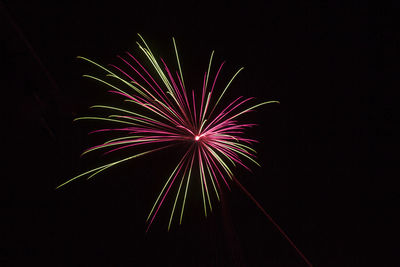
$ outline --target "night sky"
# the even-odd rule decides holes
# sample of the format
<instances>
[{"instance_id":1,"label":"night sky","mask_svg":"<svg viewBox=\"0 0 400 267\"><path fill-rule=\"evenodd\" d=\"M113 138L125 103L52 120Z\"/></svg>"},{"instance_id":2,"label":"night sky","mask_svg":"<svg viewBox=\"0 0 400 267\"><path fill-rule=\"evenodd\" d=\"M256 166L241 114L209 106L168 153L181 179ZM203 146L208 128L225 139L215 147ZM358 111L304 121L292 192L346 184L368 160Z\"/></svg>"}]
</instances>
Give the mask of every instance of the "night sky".
<instances>
[{"instance_id":1,"label":"night sky","mask_svg":"<svg viewBox=\"0 0 400 267\"><path fill-rule=\"evenodd\" d=\"M0 266L307 266L303 260L246 195L232 183L232 192L224 191L225 205L216 205L211 216L204 217L199 185L193 182L183 223L166 232L172 202L167 202L147 234L145 219L165 179L173 169L184 149L177 147L143 157L109 170L89 181L82 179L55 191L56 186L77 174L104 162L97 154L81 159L79 155L84 149L103 140L86 134L99 126L91 122L72 122L75 117L92 114L88 107L94 104L118 104L119 98L108 94L105 87L82 77L83 74L102 74L99 70L75 56L85 56L105 65L119 62L116 55L129 51L143 59L135 42L139 40L137 33L142 34L154 52L164 58L175 70L172 37L176 38L186 83L191 89L199 90L211 50L215 50L214 67L223 61L227 61L221 76L221 87L241 66L246 67L232 85L226 100L242 95L256 97L256 101L279 100L281 104L267 105L241 119L260 124L247 133L261 142L255 145L261 167L252 166L253 174L240 167L235 169L236 176L292 239L297 246L315 266L370 266L371 262L365 257L378 238L374 228L365 225L389 218L386 230L397 224L393 209L399 199L394 188L388 196L383 218L373 200L376 170L370 156L377 150L369 125L371 120L377 120L371 108L376 102L367 88L372 64L368 56L373 46L366 3L340 4L336 1L266 1L262 4L245 4L240 1L205 2L189 0L180 5L165 1L78 1L71 3L24 1L3 1L1 9L1 43L3 71L2 85L3 129L8 135L3 141L6 145L1 191L2 215L0 245ZM398 245L385 250L383 260L388 260L400 250Z\"/></svg>"}]
</instances>

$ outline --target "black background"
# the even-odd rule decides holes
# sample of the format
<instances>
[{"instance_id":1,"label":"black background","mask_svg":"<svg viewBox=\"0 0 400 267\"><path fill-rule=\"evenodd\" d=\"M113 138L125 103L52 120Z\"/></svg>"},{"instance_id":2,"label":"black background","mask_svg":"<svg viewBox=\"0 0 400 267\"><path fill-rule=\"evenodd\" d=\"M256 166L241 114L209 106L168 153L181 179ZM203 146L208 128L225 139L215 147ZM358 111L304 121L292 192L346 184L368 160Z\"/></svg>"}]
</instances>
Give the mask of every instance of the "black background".
<instances>
[{"instance_id":1,"label":"black background","mask_svg":"<svg viewBox=\"0 0 400 267\"><path fill-rule=\"evenodd\" d=\"M370 121L378 120L371 108L378 102L368 90L373 66L375 32L370 24L368 6L363 2L342 4L336 1L264 1L263 5L228 1L214 2L190 1L176 5L167 1L84 1L72 3L7 1L3 5L1 14L3 64L2 105L5 109L6 131L10 134L3 141L7 157L2 177L2 203L6 204L2 214L0 266L307 266L304 262L244 193L237 186L225 194L226 206L217 206L207 219L203 216L200 195L193 189L183 224L166 231L170 205L166 205L147 234L145 219L165 177L171 172L182 150L173 149L144 157L110 170L90 181L82 179L59 190L53 190L56 186L74 175L98 164L96 156L79 159L80 152L97 140L86 135L96 124L71 122L75 117L90 114L89 105L100 103L119 103L114 96L111 100L104 87L82 78L82 74L96 74L96 68L74 58L80 54L104 64L119 62L115 56L126 51L139 55L137 33L141 33L154 51L168 61L175 69L171 36L176 37L186 82L195 90L199 87L211 50L216 50L215 63L228 60L220 79L225 82L241 66L246 67L233 84L226 98L240 95L254 96L259 100L279 100L282 104L265 106L246 118L261 125L248 133L262 142L255 145L262 168L252 167L253 173L240 169L235 170L238 178L287 233L298 247L315 266L371 266L369 247L377 245L376 229L365 225L389 218L387 228L396 225L395 217L391 208L398 199L395 188L383 196L388 201L384 213L373 200L377 192L374 176L379 172L370 156L378 151L374 138L386 135L385 129L371 135ZM400 247L395 245L388 248L380 260L388 262ZM382 114L389 120L392 112L387 109ZM393 236L389 234L382 245L387 245Z\"/></svg>"}]
</instances>

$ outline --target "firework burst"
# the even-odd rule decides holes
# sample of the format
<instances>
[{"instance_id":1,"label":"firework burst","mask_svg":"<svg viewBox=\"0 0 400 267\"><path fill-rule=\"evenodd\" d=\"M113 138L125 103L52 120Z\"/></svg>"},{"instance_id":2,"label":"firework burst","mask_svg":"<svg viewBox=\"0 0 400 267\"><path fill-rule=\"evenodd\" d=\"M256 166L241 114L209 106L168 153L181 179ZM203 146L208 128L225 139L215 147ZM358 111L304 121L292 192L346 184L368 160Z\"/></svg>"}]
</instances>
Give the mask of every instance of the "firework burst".
<instances>
[{"instance_id":1,"label":"firework burst","mask_svg":"<svg viewBox=\"0 0 400 267\"><path fill-rule=\"evenodd\" d=\"M112 65L106 68L95 62L83 57L78 57L91 63L105 71L106 76L115 80L110 81L89 75L83 76L102 83L110 87L110 93L118 94L126 101L132 103L132 109L127 110L119 107L103 105L95 105L90 108L107 110L114 113L104 117L81 117L74 120L97 120L106 121L119 126L115 128L100 129L92 132L119 132L121 137L108 140L102 144L87 149L82 155L99 150L104 150L107 154L120 150L152 144L158 144L158 148L147 150L87 171L70 179L57 187L61 187L85 175L89 179L109 168L138 157L179 144L188 143L188 148L163 186L147 218L148 230L173 185L178 186L171 213L168 226L169 231L175 214L179 213L179 223L182 222L188 190L194 171L198 172L197 176L200 180L201 190L205 217L208 211L212 211L212 203L210 195L214 194L219 201L223 185L230 189L229 183L234 177L231 166L239 165L250 170L242 158L260 166L255 159L255 150L250 147L256 140L243 137L243 131L255 124L241 123L237 120L239 116L249 112L260 106L271 103L280 103L276 101L271 101L248 105L253 98L238 97L223 108L217 106L232 82L243 68L239 69L233 76L221 92L216 93L215 85L220 72L225 62L220 65L211 82L210 72L214 51L211 54L207 70L204 74L202 88L197 97L195 91L188 92L185 85L175 40L172 38L179 71L173 73L168 67L162 58L156 59L145 40L139 35L142 43L137 43L139 47L151 64L161 83L154 78L133 55L127 52L125 57L118 56L126 69ZM132 111L139 106L147 110L146 115ZM124 85L125 89L116 86L116 81ZM177 213L178 201L181 197L180 209ZM134 79L129 73L135 73Z\"/></svg>"},{"instance_id":2,"label":"firework burst","mask_svg":"<svg viewBox=\"0 0 400 267\"><path fill-rule=\"evenodd\" d=\"M207 69L204 73L202 87L198 92L188 90L185 84L175 40L172 38L178 67L178 71L172 72L162 58L157 59L143 38L138 34L142 43L137 42L139 48L148 60L156 76L152 76L148 70L128 51L124 57L118 56L124 67L112 65L107 68L87 58L79 57L103 70L108 80L89 75L82 76L98 81L110 88L109 92L120 96L133 107L126 109L119 107L104 105L95 105L90 108L105 110L112 114L104 116L81 117L74 120L98 120L110 123L109 128L96 130L92 132L119 133L120 137L110 139L99 145L87 149L81 155L100 150L107 154L136 147L140 152L89 170L68 180L57 187L57 189L81 177L91 178L107 169L138 157L174 146L185 144L188 148L183 154L158 195L147 217L147 232L173 186L177 187L176 195L172 196L173 202L168 225L169 230L174 217L178 217L181 225L185 207L188 190L192 177L199 179L205 216L212 210L212 193L219 200L224 186L230 190L230 184L233 180L249 197L272 223L309 266L313 266L281 228L235 177L231 168L239 165L250 171L247 162L260 166L255 159L255 151L251 146L257 140L246 138L243 134L246 129L255 125L238 121L239 117L265 104L280 103L276 101L269 101L256 104L250 104L254 98L238 97L221 108L220 101L235 78L244 68L240 68L223 88L215 89L217 79L225 62L220 65L216 73L211 75L210 71L214 54L212 50ZM150 145L155 145L155 148L150 149ZM123 85L123 89L116 84ZM146 110L141 112L136 110Z\"/></svg>"}]
</instances>

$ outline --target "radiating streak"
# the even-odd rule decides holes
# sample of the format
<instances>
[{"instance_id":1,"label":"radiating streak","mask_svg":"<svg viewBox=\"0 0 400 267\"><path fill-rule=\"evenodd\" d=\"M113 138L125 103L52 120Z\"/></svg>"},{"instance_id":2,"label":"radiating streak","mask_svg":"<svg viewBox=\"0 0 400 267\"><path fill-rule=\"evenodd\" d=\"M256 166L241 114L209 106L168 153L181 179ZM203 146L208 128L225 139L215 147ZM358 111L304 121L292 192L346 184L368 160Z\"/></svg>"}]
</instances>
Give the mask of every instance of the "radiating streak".
<instances>
[{"instance_id":1,"label":"radiating streak","mask_svg":"<svg viewBox=\"0 0 400 267\"><path fill-rule=\"evenodd\" d=\"M221 111L207 126L203 131L203 132L207 132L207 129L212 125L213 125L216 120L220 117L224 115L226 110L235 103L242 98L241 96L237 98Z\"/></svg>"},{"instance_id":2,"label":"radiating streak","mask_svg":"<svg viewBox=\"0 0 400 267\"><path fill-rule=\"evenodd\" d=\"M215 183L216 182L219 189L220 190L221 190L217 177L215 174L214 170L211 165L209 159L208 161L207 155L203 148L202 146L201 149L205 159L206 159L206 164L205 164L207 168L210 178L211 176L211 180L213 184L213 185L218 201L220 201L220 199L218 191L215 185L214 181L215 179Z\"/></svg>"},{"instance_id":3,"label":"radiating streak","mask_svg":"<svg viewBox=\"0 0 400 267\"><path fill-rule=\"evenodd\" d=\"M203 106L204 100L206 89L206 79L207 73L205 73L203 80L203 85L201 97L201 101L199 115L200 123L202 122L203 116L202 111L203 113Z\"/></svg>"},{"instance_id":4,"label":"radiating streak","mask_svg":"<svg viewBox=\"0 0 400 267\"><path fill-rule=\"evenodd\" d=\"M179 173L184 161L185 161L187 155L190 151L192 149L189 149L185 154L180 162L177 167L179 166L179 167L175 174L173 179L172 180L163 197L159 203L157 208L153 215L151 220L146 231L148 231L148 230L154 219L165 198L169 191L171 187ZM163 193L166 186L169 182L171 180L172 174L164 186L159 196L156 201L156 202L151 211L149 215L151 215L151 214L161 195ZM148 217L147 221L149 219Z\"/></svg>"},{"instance_id":5,"label":"radiating streak","mask_svg":"<svg viewBox=\"0 0 400 267\"><path fill-rule=\"evenodd\" d=\"M127 61L123 58L119 56L118 57L123 61L132 69L144 80L157 95L164 101L166 100L161 95L148 81L148 80L144 78L142 74ZM132 55L128 53L128 55L129 55L141 66L140 64ZM164 96L166 97L165 93ZM134 81L133 78L132 81Z\"/></svg>"},{"instance_id":6,"label":"radiating streak","mask_svg":"<svg viewBox=\"0 0 400 267\"><path fill-rule=\"evenodd\" d=\"M209 75L212 63L214 52L214 50L213 50L210 57L208 68L207 73L206 71L207 75L205 84L205 88L207 88L208 80L209 79Z\"/></svg>"},{"instance_id":7,"label":"radiating streak","mask_svg":"<svg viewBox=\"0 0 400 267\"><path fill-rule=\"evenodd\" d=\"M160 93L162 93L167 101L167 102L171 103L168 101L170 101L166 94L165 93L154 79L148 72L140 63L139 61L128 52L126 52L131 58L135 60L135 61L142 69L150 78L152 80L159 90ZM153 90L157 91L156 89ZM149 82L148 84L150 85Z\"/></svg>"},{"instance_id":8,"label":"radiating streak","mask_svg":"<svg viewBox=\"0 0 400 267\"><path fill-rule=\"evenodd\" d=\"M124 124L132 125L137 126L138 124L133 123L125 121L117 120L108 118L96 117L81 117L74 119L74 121L83 120L102 120L107 121L116 122Z\"/></svg>"},{"instance_id":9,"label":"radiating streak","mask_svg":"<svg viewBox=\"0 0 400 267\"><path fill-rule=\"evenodd\" d=\"M216 158L210 155L207 156L207 157L212 163L217 170L225 184L228 188L230 190L231 190L229 185L226 180L223 174L216 163L215 164L214 158ZM206 146L204 146L206 154L205 152L206 156L207 154L208 153L212 154L208 149ZM210 166L212 167L211 163Z\"/></svg>"},{"instance_id":10,"label":"radiating streak","mask_svg":"<svg viewBox=\"0 0 400 267\"><path fill-rule=\"evenodd\" d=\"M204 208L205 217L207 217L207 209L206 205L204 192L206 185L205 186L205 181L202 174L203 174L201 168L201 160L199 155L198 161L199 167L200 180L201 186L202 197ZM200 155L200 153L198 154Z\"/></svg>"},{"instance_id":11,"label":"radiating streak","mask_svg":"<svg viewBox=\"0 0 400 267\"><path fill-rule=\"evenodd\" d=\"M173 145L169 145L159 148L150 150L127 157L121 160L116 161L93 169L76 176L70 179L56 187L56 189L57 189L81 177L96 171L105 169L116 165L131 159L139 157L150 153L155 152L168 147L170 147Z\"/></svg>"},{"instance_id":12,"label":"radiating streak","mask_svg":"<svg viewBox=\"0 0 400 267\"><path fill-rule=\"evenodd\" d=\"M205 175L204 170L203 162L200 149L201 147L198 148L199 165L202 179L203 179L205 189L209 205L210 209L211 213L212 211L212 207L210 198L209 193L208 187Z\"/></svg>"},{"instance_id":13,"label":"radiating streak","mask_svg":"<svg viewBox=\"0 0 400 267\"><path fill-rule=\"evenodd\" d=\"M181 67L179 57L177 48L176 43L174 38L172 37L174 48L177 60L179 71L181 79L183 85L182 87L185 91L185 87L184 80Z\"/></svg>"},{"instance_id":14,"label":"radiating streak","mask_svg":"<svg viewBox=\"0 0 400 267\"><path fill-rule=\"evenodd\" d=\"M215 103L213 108L209 115L210 117L211 115L217 106L220 101L222 97L225 93L228 88L232 82L239 73L239 72L243 70L244 69L243 67L239 69L234 75L228 83L221 94L216 103Z\"/></svg>"},{"instance_id":15,"label":"radiating streak","mask_svg":"<svg viewBox=\"0 0 400 267\"><path fill-rule=\"evenodd\" d=\"M188 177L186 184L184 196L180 217L180 221L179 224L181 224L183 216L185 206L187 195L187 191L188 189L191 176L192 166L193 168L194 156L194 152L191 159L191 163L190 165Z\"/></svg>"},{"instance_id":16,"label":"radiating streak","mask_svg":"<svg viewBox=\"0 0 400 267\"><path fill-rule=\"evenodd\" d=\"M189 162L186 162L186 166L184 171L182 177L181 181L179 185L178 192L177 192L173 206L173 208L171 212L170 218L168 226L168 232L170 229L171 224L175 209L176 205L176 203L178 199L182 185L183 182L189 165Z\"/></svg>"},{"instance_id":17,"label":"radiating streak","mask_svg":"<svg viewBox=\"0 0 400 267\"><path fill-rule=\"evenodd\" d=\"M241 101L241 102L232 107L227 111L222 114L222 113L206 127L204 130L206 132L209 127L211 127L211 125L216 124L218 122L223 118L240 106L244 104L246 102L252 99L253 98L248 98ZM225 123L230 120L229 119L222 122L220 123Z\"/></svg>"},{"instance_id":18,"label":"radiating streak","mask_svg":"<svg viewBox=\"0 0 400 267\"><path fill-rule=\"evenodd\" d=\"M122 94L127 97L132 99L133 97L124 91L109 83L99 78L89 75L83 75L83 77L85 77L93 79L98 81L116 90L121 94Z\"/></svg>"}]
</instances>

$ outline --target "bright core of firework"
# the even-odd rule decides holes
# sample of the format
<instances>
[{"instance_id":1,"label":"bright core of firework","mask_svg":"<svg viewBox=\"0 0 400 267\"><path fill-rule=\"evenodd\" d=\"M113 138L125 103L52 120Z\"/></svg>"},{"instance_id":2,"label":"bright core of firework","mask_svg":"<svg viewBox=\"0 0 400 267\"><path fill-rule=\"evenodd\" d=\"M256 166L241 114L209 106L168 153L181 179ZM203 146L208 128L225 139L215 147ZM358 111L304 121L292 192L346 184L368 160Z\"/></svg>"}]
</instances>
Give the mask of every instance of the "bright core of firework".
<instances>
[{"instance_id":1,"label":"bright core of firework","mask_svg":"<svg viewBox=\"0 0 400 267\"><path fill-rule=\"evenodd\" d=\"M103 87L109 88L111 93L120 97L124 100L126 108L106 105L95 105L90 108L104 110L97 116L80 117L74 120L95 120L107 123L107 127L90 132L106 135L111 133L110 138L101 144L89 148L81 154L105 149L104 155L120 150L133 151L130 156L97 167L76 176L59 185L58 188L76 179L85 176L89 179L109 168L138 157L190 141L191 145L187 149L162 187L147 218L149 228L170 191L175 192L168 226L168 230L175 215L180 208L179 224L182 222L189 185L193 179L198 179L197 187L200 185L205 216L212 210L212 202L219 199L224 186L230 190L229 182L234 178L232 168L239 165L250 170L245 160L258 164L255 159L255 151L250 145L257 141L243 135L246 129L255 125L239 121L238 117L249 112L262 105L270 103L278 103L278 101L269 101L247 106L253 99L240 96L222 106L220 101L236 76L243 68L239 69L224 87L216 81L224 63L216 71L211 68L214 50L211 54L208 66L202 79L203 83L201 91L188 90L184 80L175 40L172 38L178 67L177 71L170 70L163 59L155 56L143 38L139 35L142 41L137 45L154 68L148 71L138 59L128 52L123 56L118 56L122 66L111 65L107 68L87 58L79 57L103 70L106 74L104 79L89 75L84 76L101 83Z\"/></svg>"}]
</instances>

